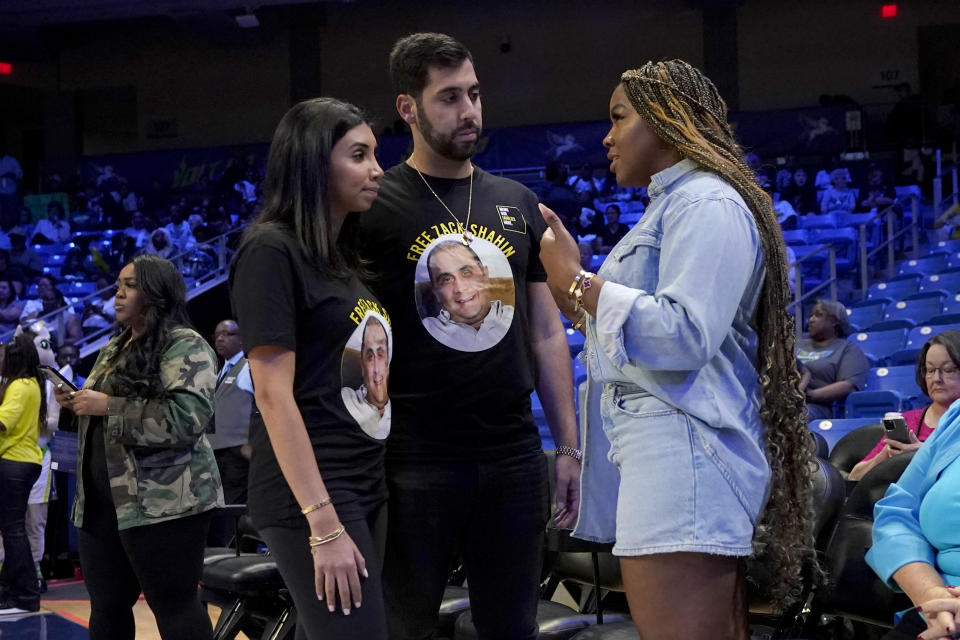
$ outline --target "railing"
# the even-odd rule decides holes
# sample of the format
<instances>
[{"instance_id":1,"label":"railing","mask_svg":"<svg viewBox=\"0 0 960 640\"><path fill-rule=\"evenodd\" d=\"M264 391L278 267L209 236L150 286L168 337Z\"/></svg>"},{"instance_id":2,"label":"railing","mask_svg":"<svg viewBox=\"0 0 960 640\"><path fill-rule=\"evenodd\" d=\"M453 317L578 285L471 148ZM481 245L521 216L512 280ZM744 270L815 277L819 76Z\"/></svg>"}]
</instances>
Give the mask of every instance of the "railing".
<instances>
[{"instance_id":1,"label":"railing","mask_svg":"<svg viewBox=\"0 0 960 640\"><path fill-rule=\"evenodd\" d=\"M942 165L942 149L937 149L935 154L936 166L936 174L933 179L933 201L934 221L939 220L940 216L944 212L951 206L956 206L960 201L960 188L958 188L958 169L960 165L957 161L957 153L955 146L952 156L955 163L944 168ZM952 192L944 197L943 192L943 178L950 174L952 188ZM952 201L951 205L945 207L946 201Z\"/></svg>"},{"instance_id":2,"label":"railing","mask_svg":"<svg viewBox=\"0 0 960 640\"><path fill-rule=\"evenodd\" d=\"M190 250L176 255L170 258L187 282L187 300L191 299L218 285L226 279L232 252L230 245L232 240L239 237L244 229L234 229L203 243L199 243ZM68 314L75 313L74 306L81 309L113 289L113 285L76 300L54 311L39 317L29 323L41 321L56 329L56 341L59 347L64 342ZM115 332L116 325L85 333L79 341L75 343L82 358L99 350ZM8 333L2 337L3 342L8 340L13 333Z\"/></svg>"},{"instance_id":3,"label":"railing","mask_svg":"<svg viewBox=\"0 0 960 640\"><path fill-rule=\"evenodd\" d=\"M789 304L787 308L788 313L792 312L795 318L795 325L798 337L803 327L803 302L829 286L831 300L837 300L836 249L832 243L826 243L818 246L802 256L788 266L794 273L794 301ZM825 252L827 253L827 268L829 276L817 285L811 288L808 292L804 293L803 286L802 264L806 261L814 262L814 257Z\"/></svg>"},{"instance_id":4,"label":"railing","mask_svg":"<svg viewBox=\"0 0 960 640\"><path fill-rule=\"evenodd\" d=\"M896 202L879 212L873 217L859 225L860 281L861 294L865 297L871 282L869 269L870 259L882 252L886 253L886 270L888 279L894 276L896 242L904 237L908 232L911 236L911 249L915 258L919 249L919 232L921 223L920 216L921 215L919 198L911 194L911 223L896 231L896 213L895 209L901 202ZM879 242L873 249L868 251L867 240L867 228L876 222L881 220L885 222L886 232L886 240Z\"/></svg>"}]
</instances>

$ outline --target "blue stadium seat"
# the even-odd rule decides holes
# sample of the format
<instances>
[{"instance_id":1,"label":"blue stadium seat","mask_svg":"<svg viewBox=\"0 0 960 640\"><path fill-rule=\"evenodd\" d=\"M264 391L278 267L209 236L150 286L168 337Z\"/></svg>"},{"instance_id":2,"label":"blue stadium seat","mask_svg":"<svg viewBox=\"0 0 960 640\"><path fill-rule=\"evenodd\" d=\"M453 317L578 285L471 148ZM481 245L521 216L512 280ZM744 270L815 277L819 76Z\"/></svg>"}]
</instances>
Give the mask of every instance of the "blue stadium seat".
<instances>
[{"instance_id":1,"label":"blue stadium seat","mask_svg":"<svg viewBox=\"0 0 960 640\"><path fill-rule=\"evenodd\" d=\"M75 281L71 282L63 283L58 287L66 296L72 296L83 297L91 295L97 291L96 282L88 282Z\"/></svg>"},{"instance_id":2,"label":"blue stadium seat","mask_svg":"<svg viewBox=\"0 0 960 640\"><path fill-rule=\"evenodd\" d=\"M943 304L941 310L941 314L956 314L960 313L960 292L947 297L943 300Z\"/></svg>"},{"instance_id":3,"label":"blue stadium seat","mask_svg":"<svg viewBox=\"0 0 960 640\"><path fill-rule=\"evenodd\" d=\"M897 351L905 347L907 331L906 329L891 329L893 330L861 332L849 336L848 340L857 344L866 355L876 364L885 364L888 357Z\"/></svg>"},{"instance_id":4,"label":"blue stadium seat","mask_svg":"<svg viewBox=\"0 0 960 640\"><path fill-rule=\"evenodd\" d=\"M936 291L941 291L949 295L960 293L960 269L956 270L950 270L940 273L927 275L920 281L919 292Z\"/></svg>"},{"instance_id":5,"label":"blue stadium seat","mask_svg":"<svg viewBox=\"0 0 960 640\"><path fill-rule=\"evenodd\" d=\"M874 416L866 417L839 419L829 419L817 420L810 422L809 428L812 432L817 433L825 439L830 449L846 434L865 425L878 423L878 418Z\"/></svg>"},{"instance_id":6,"label":"blue stadium seat","mask_svg":"<svg viewBox=\"0 0 960 640\"><path fill-rule=\"evenodd\" d=\"M913 321L914 325L924 323L932 317L940 314L942 309L942 299L939 294L927 297L919 298L914 297L896 302L887 306L884 311L884 320L905 319Z\"/></svg>"},{"instance_id":7,"label":"blue stadium seat","mask_svg":"<svg viewBox=\"0 0 960 640\"><path fill-rule=\"evenodd\" d=\"M900 366L904 365L915 366L918 357L921 350L921 348L909 347L898 351L891 355L888 359L888 364L891 366Z\"/></svg>"},{"instance_id":8,"label":"blue stadium seat","mask_svg":"<svg viewBox=\"0 0 960 640\"><path fill-rule=\"evenodd\" d=\"M895 366L874 368L869 371L864 389L848 394L845 405L847 417L881 416L885 411L900 411L910 409L923 403L925 396L915 380L916 367L912 365Z\"/></svg>"},{"instance_id":9,"label":"blue stadium seat","mask_svg":"<svg viewBox=\"0 0 960 640\"><path fill-rule=\"evenodd\" d=\"M829 228L837 228L838 224L837 219L835 214L831 212L826 214L810 214L799 217L800 227L804 229Z\"/></svg>"},{"instance_id":10,"label":"blue stadium seat","mask_svg":"<svg viewBox=\"0 0 960 640\"><path fill-rule=\"evenodd\" d=\"M835 251L836 268L841 271L847 271L854 268L857 264L858 256L857 252L858 242L858 231L848 227L843 228L824 228L814 229L809 232L812 243L817 244L833 244Z\"/></svg>"},{"instance_id":11,"label":"blue stadium seat","mask_svg":"<svg viewBox=\"0 0 960 640\"><path fill-rule=\"evenodd\" d=\"M888 299L892 301L901 300L917 293L919 289L920 276L912 276L910 277L898 278L888 281L874 283L869 287L868 292L867 299Z\"/></svg>"},{"instance_id":12,"label":"blue stadium seat","mask_svg":"<svg viewBox=\"0 0 960 640\"><path fill-rule=\"evenodd\" d=\"M950 251L950 253L948 256L946 269L951 269L960 267L960 251Z\"/></svg>"},{"instance_id":13,"label":"blue stadium seat","mask_svg":"<svg viewBox=\"0 0 960 640\"><path fill-rule=\"evenodd\" d=\"M585 341L584 335L577 331L570 328L566 330L568 346L569 346L571 357L575 357L583 349Z\"/></svg>"},{"instance_id":14,"label":"blue stadium seat","mask_svg":"<svg viewBox=\"0 0 960 640\"><path fill-rule=\"evenodd\" d=\"M848 321L855 330L860 331L869 329L872 325L883 320L884 310L887 304L886 299L879 299L877 300L868 300L850 305L847 309Z\"/></svg>"},{"instance_id":15,"label":"blue stadium seat","mask_svg":"<svg viewBox=\"0 0 960 640\"><path fill-rule=\"evenodd\" d=\"M782 234L785 244L792 246L808 244L809 240L807 229L794 229L792 230L783 230Z\"/></svg>"},{"instance_id":16,"label":"blue stadium seat","mask_svg":"<svg viewBox=\"0 0 960 640\"><path fill-rule=\"evenodd\" d=\"M960 313L943 313L929 319L926 324L933 327L942 327L938 330L941 331L948 329L956 329L960 328Z\"/></svg>"},{"instance_id":17,"label":"blue stadium seat","mask_svg":"<svg viewBox=\"0 0 960 640\"><path fill-rule=\"evenodd\" d=\"M953 254L960 252L960 239L955 239L951 240L942 240L937 242L931 246L931 250L938 252L945 252Z\"/></svg>"},{"instance_id":18,"label":"blue stadium seat","mask_svg":"<svg viewBox=\"0 0 960 640\"><path fill-rule=\"evenodd\" d=\"M949 256L947 253L932 253L926 257L908 260L902 263L898 270L898 274L918 273L924 275L938 273L946 269Z\"/></svg>"}]
</instances>

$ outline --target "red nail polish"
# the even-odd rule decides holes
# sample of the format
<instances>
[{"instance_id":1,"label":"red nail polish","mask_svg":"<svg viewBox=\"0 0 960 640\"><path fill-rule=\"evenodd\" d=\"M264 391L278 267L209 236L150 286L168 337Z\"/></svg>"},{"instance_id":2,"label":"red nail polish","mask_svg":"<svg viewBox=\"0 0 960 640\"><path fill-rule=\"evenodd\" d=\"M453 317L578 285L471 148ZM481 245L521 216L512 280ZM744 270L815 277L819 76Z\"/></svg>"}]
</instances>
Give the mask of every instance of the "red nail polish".
<instances>
[{"instance_id":1,"label":"red nail polish","mask_svg":"<svg viewBox=\"0 0 960 640\"><path fill-rule=\"evenodd\" d=\"M922 612L922 607L919 605L918 604L915 608L915 609L918 613L921 612Z\"/></svg>"}]
</instances>

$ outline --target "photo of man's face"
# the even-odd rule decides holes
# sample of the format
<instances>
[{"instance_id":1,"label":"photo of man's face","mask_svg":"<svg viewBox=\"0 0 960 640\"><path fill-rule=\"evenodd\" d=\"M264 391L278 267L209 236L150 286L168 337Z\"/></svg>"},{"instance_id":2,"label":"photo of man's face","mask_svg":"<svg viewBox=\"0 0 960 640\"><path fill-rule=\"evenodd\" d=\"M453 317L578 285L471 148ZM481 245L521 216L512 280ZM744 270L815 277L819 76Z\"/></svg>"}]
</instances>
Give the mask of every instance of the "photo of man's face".
<instances>
[{"instance_id":1,"label":"photo of man's face","mask_svg":"<svg viewBox=\"0 0 960 640\"><path fill-rule=\"evenodd\" d=\"M367 391L367 402L382 410L388 401L389 354L387 334L380 321L373 317L369 317L364 327L361 349L361 359L364 385Z\"/></svg>"},{"instance_id":2,"label":"photo of man's face","mask_svg":"<svg viewBox=\"0 0 960 640\"><path fill-rule=\"evenodd\" d=\"M447 311L453 321L478 328L491 309L488 270L481 262L478 256L468 247L459 242L452 241L442 243L433 249L428 260L431 286L443 309Z\"/></svg>"}]
</instances>

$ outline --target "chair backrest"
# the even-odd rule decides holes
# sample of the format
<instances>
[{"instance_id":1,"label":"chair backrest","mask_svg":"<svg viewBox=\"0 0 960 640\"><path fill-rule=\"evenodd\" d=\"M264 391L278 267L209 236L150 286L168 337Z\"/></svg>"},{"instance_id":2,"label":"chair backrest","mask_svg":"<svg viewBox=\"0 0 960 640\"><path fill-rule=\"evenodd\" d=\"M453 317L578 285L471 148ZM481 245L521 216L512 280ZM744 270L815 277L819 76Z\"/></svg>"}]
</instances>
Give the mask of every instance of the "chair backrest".
<instances>
[{"instance_id":1,"label":"chair backrest","mask_svg":"<svg viewBox=\"0 0 960 640\"><path fill-rule=\"evenodd\" d=\"M883 320L884 310L887 300L876 300L874 301L867 301L867 304L853 305L847 309L848 320L851 325L861 330L869 329L872 325Z\"/></svg>"},{"instance_id":2,"label":"chair backrest","mask_svg":"<svg viewBox=\"0 0 960 640\"><path fill-rule=\"evenodd\" d=\"M849 419L867 419L871 421L875 421L884 414L888 412L905 410L910 408L910 401L897 391L889 390L867 391L867 390L853 392L847 395L844 405L845 409L844 414Z\"/></svg>"},{"instance_id":3,"label":"chair backrest","mask_svg":"<svg viewBox=\"0 0 960 640\"><path fill-rule=\"evenodd\" d=\"M941 311L942 314L956 314L960 313L960 292L947 297L943 301Z\"/></svg>"},{"instance_id":4,"label":"chair backrest","mask_svg":"<svg viewBox=\"0 0 960 640\"><path fill-rule=\"evenodd\" d=\"M918 292L918 281L915 277L897 280L876 282L869 287L867 298L872 299L881 298L895 300L901 300Z\"/></svg>"},{"instance_id":5,"label":"chair backrest","mask_svg":"<svg viewBox=\"0 0 960 640\"><path fill-rule=\"evenodd\" d=\"M811 214L800 216L800 227L805 229L822 228L836 228L838 225L836 215L833 211L825 214Z\"/></svg>"},{"instance_id":6,"label":"chair backrest","mask_svg":"<svg viewBox=\"0 0 960 640\"><path fill-rule=\"evenodd\" d=\"M862 460L865 455L871 451L885 433L882 424L878 422L861 427L849 432L837 441L829 455L829 462L835 466L844 476L850 472L854 466Z\"/></svg>"},{"instance_id":7,"label":"chair backrest","mask_svg":"<svg viewBox=\"0 0 960 640\"><path fill-rule=\"evenodd\" d=\"M923 393L917 384L915 374L916 370L915 366L907 365L870 368L863 390L875 391L880 390L889 390L898 392L906 397L915 397Z\"/></svg>"},{"instance_id":8,"label":"chair backrest","mask_svg":"<svg viewBox=\"0 0 960 640\"><path fill-rule=\"evenodd\" d=\"M782 234L785 244L793 246L794 245L804 245L808 243L808 231L805 229L794 229L790 230L783 230Z\"/></svg>"},{"instance_id":9,"label":"chair backrest","mask_svg":"<svg viewBox=\"0 0 960 640\"><path fill-rule=\"evenodd\" d=\"M943 327L936 327L928 324L924 324L909 330L906 339L905 348L914 348L919 349L928 340L947 328Z\"/></svg>"},{"instance_id":10,"label":"chair backrest","mask_svg":"<svg viewBox=\"0 0 960 640\"><path fill-rule=\"evenodd\" d=\"M813 432L824 438L827 442L831 451L834 446L847 434L863 426L877 422L877 418L871 414L871 416L859 418L829 419L817 420L810 422L809 429Z\"/></svg>"},{"instance_id":11,"label":"chair backrest","mask_svg":"<svg viewBox=\"0 0 960 640\"><path fill-rule=\"evenodd\" d=\"M919 287L919 291L939 290L951 294L960 293L960 270L952 270L934 274L929 274L922 279Z\"/></svg>"},{"instance_id":12,"label":"chair backrest","mask_svg":"<svg viewBox=\"0 0 960 640\"><path fill-rule=\"evenodd\" d=\"M926 274L937 273L946 269L949 256L947 253L933 253L925 257L907 260L899 266L898 273L903 274L911 273Z\"/></svg>"},{"instance_id":13,"label":"chair backrest","mask_svg":"<svg viewBox=\"0 0 960 640\"><path fill-rule=\"evenodd\" d=\"M878 464L858 482L842 508L826 549L825 567L831 577L827 588L819 590L814 602L826 612L887 627L892 626L895 612L910 606L910 602L904 594L895 592L879 579L865 561L866 552L872 545L873 506L885 493L889 485L898 479L913 456L913 452L907 452Z\"/></svg>"},{"instance_id":14,"label":"chair backrest","mask_svg":"<svg viewBox=\"0 0 960 640\"><path fill-rule=\"evenodd\" d=\"M884 311L884 320L901 318L913 320L915 324L923 323L930 318L940 314L943 304L940 296L917 299L901 300L887 306Z\"/></svg>"},{"instance_id":15,"label":"chair backrest","mask_svg":"<svg viewBox=\"0 0 960 640\"><path fill-rule=\"evenodd\" d=\"M882 363L888 357L905 346L907 329L892 329L886 330L854 333L847 339L856 344L861 350L875 361Z\"/></svg>"}]
</instances>

